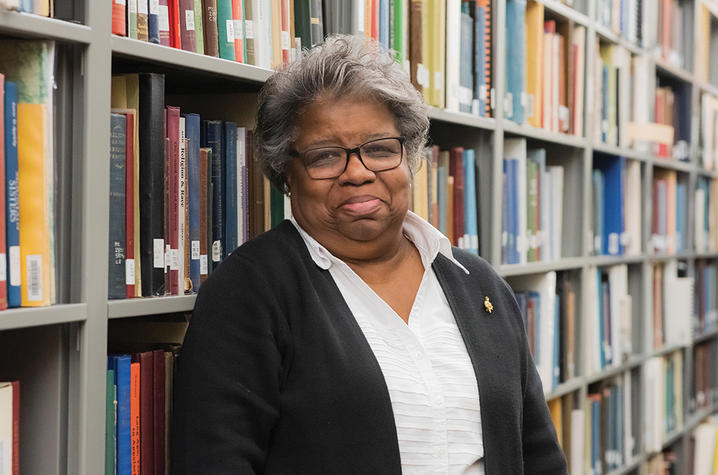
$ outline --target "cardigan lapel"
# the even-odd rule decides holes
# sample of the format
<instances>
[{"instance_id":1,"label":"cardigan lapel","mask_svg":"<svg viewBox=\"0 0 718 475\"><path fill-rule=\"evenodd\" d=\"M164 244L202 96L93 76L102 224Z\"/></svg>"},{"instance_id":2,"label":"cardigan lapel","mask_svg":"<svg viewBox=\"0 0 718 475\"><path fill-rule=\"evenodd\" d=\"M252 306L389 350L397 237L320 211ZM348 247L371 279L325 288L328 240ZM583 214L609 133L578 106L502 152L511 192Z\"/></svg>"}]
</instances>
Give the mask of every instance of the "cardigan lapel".
<instances>
[{"instance_id":1,"label":"cardigan lapel","mask_svg":"<svg viewBox=\"0 0 718 475\"><path fill-rule=\"evenodd\" d=\"M513 393L508 383L506 363L507 342L502 337L506 331L502 319L508 318L500 308L495 308L491 314L486 311L483 304L485 296L490 295L488 291L489 284L482 276L468 275L444 256L439 254L434 262L433 267L453 313L473 365L478 385L481 415L482 434L484 447L484 466L486 474L500 474L505 466L505 457L520 456L509 448L517 441L511 441L515 433L507 423L516 418L516 408L512 403L511 398L502 398L501 395Z\"/></svg>"}]
</instances>

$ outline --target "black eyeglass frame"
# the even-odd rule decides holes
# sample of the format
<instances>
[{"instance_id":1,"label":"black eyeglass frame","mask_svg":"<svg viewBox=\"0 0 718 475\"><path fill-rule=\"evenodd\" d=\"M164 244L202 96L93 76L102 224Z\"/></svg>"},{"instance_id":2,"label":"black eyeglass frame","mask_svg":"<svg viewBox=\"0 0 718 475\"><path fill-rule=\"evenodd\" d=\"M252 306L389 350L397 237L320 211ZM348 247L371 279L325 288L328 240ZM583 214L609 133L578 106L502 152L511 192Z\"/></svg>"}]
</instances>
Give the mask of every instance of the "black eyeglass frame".
<instances>
[{"instance_id":1,"label":"black eyeglass frame","mask_svg":"<svg viewBox=\"0 0 718 475\"><path fill-rule=\"evenodd\" d=\"M333 146L324 146L311 148L303 151L294 151L290 152L290 156L299 158L309 177L315 180L324 180L335 179L342 175L346 170L351 155L355 153L359 160L366 169L375 173L387 171L395 169L399 167L403 161L405 137L401 136L394 136L392 137L383 137L367 141L353 148L348 148L337 145ZM315 178L311 173L308 166L302 158L302 155L312 151L322 149L341 149L345 151L346 157L344 166L340 172L334 176L328 177ZM399 141L400 145L400 159L397 164L391 167L378 170L373 169L368 167L361 156L360 149L368 144L389 139L394 139Z\"/></svg>"}]
</instances>

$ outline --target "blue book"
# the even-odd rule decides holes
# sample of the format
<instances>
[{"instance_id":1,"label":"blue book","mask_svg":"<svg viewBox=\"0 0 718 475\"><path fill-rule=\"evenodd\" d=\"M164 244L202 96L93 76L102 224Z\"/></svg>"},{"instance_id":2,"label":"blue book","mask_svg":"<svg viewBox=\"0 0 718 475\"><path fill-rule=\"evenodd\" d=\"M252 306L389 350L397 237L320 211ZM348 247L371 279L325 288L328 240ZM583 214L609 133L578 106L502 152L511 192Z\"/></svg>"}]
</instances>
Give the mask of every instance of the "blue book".
<instances>
[{"instance_id":1,"label":"blue book","mask_svg":"<svg viewBox=\"0 0 718 475\"><path fill-rule=\"evenodd\" d=\"M19 11L24 12L33 13L34 11L34 0L20 0Z\"/></svg>"},{"instance_id":2,"label":"blue book","mask_svg":"<svg viewBox=\"0 0 718 475\"><path fill-rule=\"evenodd\" d=\"M201 123L199 114L185 114L185 135L187 139L187 158L188 182L189 229L190 251L190 276L193 291L196 292L200 286L200 237L201 233L200 226L200 202L199 198L200 192L200 133Z\"/></svg>"},{"instance_id":3,"label":"blue book","mask_svg":"<svg viewBox=\"0 0 718 475\"><path fill-rule=\"evenodd\" d=\"M459 111L468 113L472 113L474 79L473 62L474 56L473 45L474 23L472 18L469 14L469 2L461 2L460 25L460 50L459 55L460 59L459 74L459 83L461 87L459 94Z\"/></svg>"},{"instance_id":4,"label":"blue book","mask_svg":"<svg viewBox=\"0 0 718 475\"><path fill-rule=\"evenodd\" d=\"M390 48L389 41L390 32L389 31L389 8L390 0L379 0L379 15L378 41L384 48L388 49Z\"/></svg>"},{"instance_id":5,"label":"blue book","mask_svg":"<svg viewBox=\"0 0 718 475\"><path fill-rule=\"evenodd\" d=\"M475 13L473 18L474 24L474 62L475 66L474 73L474 88L473 92L475 101L478 102L478 110L473 112L481 116L487 116L487 96L488 92L486 72L486 11L486 7L479 7L477 2L470 2L470 5L475 5Z\"/></svg>"},{"instance_id":6,"label":"blue book","mask_svg":"<svg viewBox=\"0 0 718 475\"><path fill-rule=\"evenodd\" d=\"M686 185L683 183L677 182L676 187L676 241L675 246L676 252L680 252L684 250L685 246L686 226L686 211L687 213L686 204L687 196Z\"/></svg>"},{"instance_id":7,"label":"blue book","mask_svg":"<svg viewBox=\"0 0 718 475\"><path fill-rule=\"evenodd\" d=\"M224 151L223 170L225 214L224 237L224 247L223 259L232 253L238 247L238 225L237 212L238 208L237 187L237 127L236 123L230 122L224 122Z\"/></svg>"},{"instance_id":8,"label":"blue book","mask_svg":"<svg viewBox=\"0 0 718 475\"><path fill-rule=\"evenodd\" d=\"M509 263L508 244L508 226L509 228L508 217L508 162L505 158L502 162L503 179L502 184L502 225L501 248L501 261L503 265Z\"/></svg>"},{"instance_id":9,"label":"blue book","mask_svg":"<svg viewBox=\"0 0 718 475\"><path fill-rule=\"evenodd\" d=\"M17 110L18 94L17 83L6 80L5 85L4 110L5 158L6 220L7 268L7 293L8 307L21 307L21 278L19 230L18 163L17 138Z\"/></svg>"},{"instance_id":10,"label":"blue book","mask_svg":"<svg viewBox=\"0 0 718 475\"><path fill-rule=\"evenodd\" d=\"M601 253L603 248L603 236L604 216L603 212L604 208L603 179L603 175L600 170L594 169L592 173L592 186L594 227L594 248L596 253Z\"/></svg>"},{"instance_id":11,"label":"blue book","mask_svg":"<svg viewBox=\"0 0 718 475\"><path fill-rule=\"evenodd\" d=\"M519 182L519 161L516 159L510 159L509 164L510 176L509 189L509 218L510 223L509 238L511 257L510 264L520 264L520 254L518 248L518 239L520 226L519 219L519 198L518 194Z\"/></svg>"},{"instance_id":12,"label":"blue book","mask_svg":"<svg viewBox=\"0 0 718 475\"><path fill-rule=\"evenodd\" d=\"M478 254L478 236L477 207L476 180L475 151L472 149L465 149L463 155L464 185L465 235L468 236L467 248L471 251Z\"/></svg>"},{"instance_id":13,"label":"blue book","mask_svg":"<svg viewBox=\"0 0 718 475\"><path fill-rule=\"evenodd\" d=\"M506 90L510 95L511 99L506 101L509 108L505 113L506 118L518 124L523 124L525 120L524 105L523 97L525 96L524 86L525 82L526 42L525 22L526 0L506 0Z\"/></svg>"},{"instance_id":14,"label":"blue book","mask_svg":"<svg viewBox=\"0 0 718 475\"><path fill-rule=\"evenodd\" d=\"M537 367L544 364L544 362L541 358L541 325L542 320L541 309L541 296L539 292L535 291L529 291L529 295L534 304L534 360Z\"/></svg>"},{"instance_id":15,"label":"blue book","mask_svg":"<svg viewBox=\"0 0 718 475\"><path fill-rule=\"evenodd\" d=\"M126 211L125 207L126 195L126 120L123 114L111 113L111 120L110 167L109 213L108 256L108 299L123 299L127 296L125 262L125 244L126 238L125 221Z\"/></svg>"},{"instance_id":16,"label":"blue book","mask_svg":"<svg viewBox=\"0 0 718 475\"><path fill-rule=\"evenodd\" d=\"M212 151L211 176L210 180L212 189L212 241L210 247L211 258L208 263L210 268L210 272L218 266L221 261L223 254L224 226L224 211L223 162L223 146L224 146L222 121L212 120L206 120L202 122L204 135L202 138L203 147L209 147Z\"/></svg>"},{"instance_id":17,"label":"blue book","mask_svg":"<svg viewBox=\"0 0 718 475\"><path fill-rule=\"evenodd\" d=\"M552 389L558 386L560 382L560 373L561 363L560 358L561 354L560 349L561 334L560 329L560 311L561 299L559 294L555 294L555 301L554 324L553 348L552 383Z\"/></svg>"},{"instance_id":18,"label":"blue book","mask_svg":"<svg viewBox=\"0 0 718 475\"><path fill-rule=\"evenodd\" d=\"M159 2L151 0L137 0L141 2L148 1L148 42L159 44L160 43L159 12Z\"/></svg>"},{"instance_id":19,"label":"blue book","mask_svg":"<svg viewBox=\"0 0 718 475\"><path fill-rule=\"evenodd\" d=\"M601 155L597 154L594 159L594 167L602 172L603 178L603 226L601 234L601 253L605 255L623 255L625 250L621 238L625 231L625 208L624 204L625 158Z\"/></svg>"},{"instance_id":20,"label":"blue book","mask_svg":"<svg viewBox=\"0 0 718 475\"><path fill-rule=\"evenodd\" d=\"M113 369L115 373L115 384L117 388L117 413L116 436L117 443L116 454L116 471L117 475L132 475L131 466L131 431L130 396L131 372L131 359L129 355L113 355L108 358L108 363L109 369Z\"/></svg>"}]
</instances>

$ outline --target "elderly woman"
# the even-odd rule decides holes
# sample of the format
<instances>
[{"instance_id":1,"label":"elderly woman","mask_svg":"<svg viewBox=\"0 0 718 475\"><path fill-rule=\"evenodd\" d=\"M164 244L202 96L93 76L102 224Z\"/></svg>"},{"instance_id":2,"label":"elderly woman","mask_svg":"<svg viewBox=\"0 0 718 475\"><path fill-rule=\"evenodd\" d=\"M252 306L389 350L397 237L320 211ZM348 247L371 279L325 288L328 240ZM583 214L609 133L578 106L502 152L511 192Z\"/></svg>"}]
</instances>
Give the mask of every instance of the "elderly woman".
<instances>
[{"instance_id":1,"label":"elderly woman","mask_svg":"<svg viewBox=\"0 0 718 475\"><path fill-rule=\"evenodd\" d=\"M352 37L334 36L270 78L260 94L257 129L259 155L270 181L290 195L293 218L235 250L202 286L179 360L175 386L173 474L265 473L272 474L473 474L566 473L566 468L527 343L519 310L510 288L482 258L454 248L442 234L408 210L411 181L429 126L424 104L400 68L387 53Z\"/></svg>"}]
</instances>

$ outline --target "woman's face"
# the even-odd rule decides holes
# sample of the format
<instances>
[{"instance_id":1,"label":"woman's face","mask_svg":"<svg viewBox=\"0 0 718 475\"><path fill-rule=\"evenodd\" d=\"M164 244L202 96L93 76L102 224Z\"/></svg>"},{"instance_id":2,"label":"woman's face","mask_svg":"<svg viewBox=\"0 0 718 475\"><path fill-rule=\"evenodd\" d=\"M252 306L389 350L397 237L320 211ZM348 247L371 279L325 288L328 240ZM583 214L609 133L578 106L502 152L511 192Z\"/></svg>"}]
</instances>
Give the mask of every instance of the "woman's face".
<instances>
[{"instance_id":1,"label":"woman's face","mask_svg":"<svg viewBox=\"0 0 718 475\"><path fill-rule=\"evenodd\" d=\"M401 228L409 204L410 174L405 154L400 165L393 169L374 173L365 167L356 155L352 154L343 173L339 177L331 179L311 179L299 156L292 159L287 170L287 180L291 194L292 212L299 225L319 242L332 251L352 243L368 243L375 240L388 239L392 231L398 232ZM304 108L300 115L294 149L300 152L318 147L337 146L353 148L373 139L399 136L393 115L386 106L373 100L363 100L352 97L340 98L321 98Z\"/></svg>"}]
</instances>

